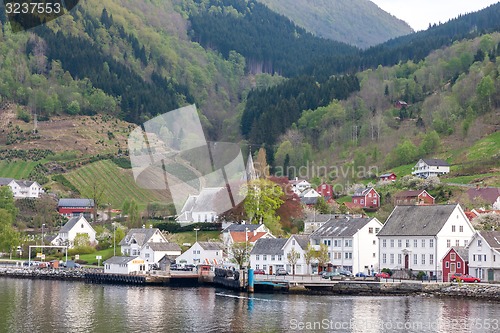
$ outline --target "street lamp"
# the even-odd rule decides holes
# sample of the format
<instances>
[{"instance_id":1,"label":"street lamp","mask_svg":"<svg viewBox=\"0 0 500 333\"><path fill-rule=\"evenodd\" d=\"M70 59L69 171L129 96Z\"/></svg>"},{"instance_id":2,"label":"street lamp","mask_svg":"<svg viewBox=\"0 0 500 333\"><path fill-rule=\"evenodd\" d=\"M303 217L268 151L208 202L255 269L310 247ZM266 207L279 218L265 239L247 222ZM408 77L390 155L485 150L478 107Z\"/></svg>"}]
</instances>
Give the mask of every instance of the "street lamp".
<instances>
[{"instance_id":1,"label":"street lamp","mask_svg":"<svg viewBox=\"0 0 500 333\"><path fill-rule=\"evenodd\" d=\"M245 261L248 261L248 265L247 266L249 265L248 254L248 229L249 231L248 227L245 227L245 258L244 256Z\"/></svg>"},{"instance_id":2,"label":"street lamp","mask_svg":"<svg viewBox=\"0 0 500 333\"><path fill-rule=\"evenodd\" d=\"M196 244L198 241L197 236L197 232L201 229L197 228L192 229L195 231L196 237Z\"/></svg>"},{"instance_id":3,"label":"street lamp","mask_svg":"<svg viewBox=\"0 0 500 333\"><path fill-rule=\"evenodd\" d=\"M45 224L42 224L42 238L41 242L42 246L42 255L44 251L44 230Z\"/></svg>"},{"instance_id":4,"label":"street lamp","mask_svg":"<svg viewBox=\"0 0 500 333\"><path fill-rule=\"evenodd\" d=\"M115 234L116 228L116 223L114 222L112 223L113 227L113 255L116 256L116 238Z\"/></svg>"}]
</instances>

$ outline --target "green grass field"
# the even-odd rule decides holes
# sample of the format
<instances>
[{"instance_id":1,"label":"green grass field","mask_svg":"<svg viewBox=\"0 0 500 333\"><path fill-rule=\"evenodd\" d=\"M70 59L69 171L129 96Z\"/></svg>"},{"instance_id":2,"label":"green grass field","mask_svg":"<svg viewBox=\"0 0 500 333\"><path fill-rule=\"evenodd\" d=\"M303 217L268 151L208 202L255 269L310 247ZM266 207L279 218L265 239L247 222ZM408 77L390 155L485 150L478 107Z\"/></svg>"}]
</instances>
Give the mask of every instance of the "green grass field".
<instances>
[{"instance_id":1,"label":"green grass field","mask_svg":"<svg viewBox=\"0 0 500 333\"><path fill-rule=\"evenodd\" d=\"M0 177L7 178L22 179L26 179L30 173L34 168L40 161L27 161L17 160L10 162L4 161L0 161Z\"/></svg>"},{"instance_id":2,"label":"green grass field","mask_svg":"<svg viewBox=\"0 0 500 333\"><path fill-rule=\"evenodd\" d=\"M94 253L90 254L79 255L79 259L82 260L87 261L87 264L90 265L97 264L98 260L97 261L96 256L102 256L102 260L100 260L100 265L102 266L103 261L107 260L113 256L113 248L109 248L104 250L98 251ZM116 250L116 254L117 256L121 255L121 247L117 245Z\"/></svg>"},{"instance_id":3,"label":"green grass field","mask_svg":"<svg viewBox=\"0 0 500 333\"><path fill-rule=\"evenodd\" d=\"M113 208L121 208L125 200L135 200L138 204L140 210L144 210L148 202L162 201L166 200L159 193L149 190L141 188L135 183L131 170L121 169L112 162L107 160L92 163L72 171L64 176L80 191L83 197L93 197L93 185L97 184L98 190L103 192L101 203L111 203Z\"/></svg>"},{"instance_id":4,"label":"green grass field","mask_svg":"<svg viewBox=\"0 0 500 333\"><path fill-rule=\"evenodd\" d=\"M467 148L467 161L471 161L486 160L491 158L491 157L500 153L500 132L496 132L478 141L471 147Z\"/></svg>"},{"instance_id":5,"label":"green grass field","mask_svg":"<svg viewBox=\"0 0 500 333\"><path fill-rule=\"evenodd\" d=\"M180 245L187 243L194 244L196 240L196 235L195 231L187 231L189 232L184 232L172 234L168 237L170 242L174 242ZM204 241L215 240L220 241L220 231L198 231L198 241Z\"/></svg>"}]
</instances>

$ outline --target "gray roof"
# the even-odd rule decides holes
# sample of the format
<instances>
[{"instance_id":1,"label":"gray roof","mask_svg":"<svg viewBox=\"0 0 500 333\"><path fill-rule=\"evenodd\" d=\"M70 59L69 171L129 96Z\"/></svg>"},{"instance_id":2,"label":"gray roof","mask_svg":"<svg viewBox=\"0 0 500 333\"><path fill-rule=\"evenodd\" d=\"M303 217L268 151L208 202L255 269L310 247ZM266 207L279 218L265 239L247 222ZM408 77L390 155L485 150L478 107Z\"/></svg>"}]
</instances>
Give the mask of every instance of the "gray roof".
<instances>
[{"instance_id":1,"label":"gray roof","mask_svg":"<svg viewBox=\"0 0 500 333\"><path fill-rule=\"evenodd\" d=\"M28 187L28 188L36 182L33 181L21 180L17 180L15 181L19 186L24 187Z\"/></svg>"},{"instance_id":2,"label":"gray roof","mask_svg":"<svg viewBox=\"0 0 500 333\"><path fill-rule=\"evenodd\" d=\"M318 200L318 197L305 197L301 196L300 199L303 204L308 205L313 205L317 204Z\"/></svg>"},{"instance_id":3,"label":"gray roof","mask_svg":"<svg viewBox=\"0 0 500 333\"><path fill-rule=\"evenodd\" d=\"M181 249L179 245L175 243L165 242L148 242L147 245L154 251L181 251Z\"/></svg>"},{"instance_id":4,"label":"gray roof","mask_svg":"<svg viewBox=\"0 0 500 333\"><path fill-rule=\"evenodd\" d=\"M372 218L352 218L346 217L340 219L332 220L326 223L319 228L311 234L311 238L334 237L351 237L355 235L359 229L363 228L366 224L372 220Z\"/></svg>"},{"instance_id":5,"label":"gray roof","mask_svg":"<svg viewBox=\"0 0 500 333\"><path fill-rule=\"evenodd\" d=\"M304 250L306 250L310 240L310 236L308 235L292 235L291 238L293 237L297 242L300 247Z\"/></svg>"},{"instance_id":6,"label":"gray roof","mask_svg":"<svg viewBox=\"0 0 500 333\"><path fill-rule=\"evenodd\" d=\"M199 245L205 250L219 250L223 249L223 244L219 242L198 242Z\"/></svg>"},{"instance_id":7,"label":"gray roof","mask_svg":"<svg viewBox=\"0 0 500 333\"><path fill-rule=\"evenodd\" d=\"M469 252L468 248L459 246L455 246L451 248L465 261L468 261L469 256Z\"/></svg>"},{"instance_id":8,"label":"gray roof","mask_svg":"<svg viewBox=\"0 0 500 333\"><path fill-rule=\"evenodd\" d=\"M141 247L153 236L155 232L159 230L158 228L134 228L130 229L126 236L120 241L119 245L128 245L131 239L135 239L136 243Z\"/></svg>"},{"instance_id":9,"label":"gray roof","mask_svg":"<svg viewBox=\"0 0 500 333\"><path fill-rule=\"evenodd\" d=\"M15 180L12 178L0 178L0 186L4 186L9 184L12 180Z\"/></svg>"},{"instance_id":10,"label":"gray roof","mask_svg":"<svg viewBox=\"0 0 500 333\"><path fill-rule=\"evenodd\" d=\"M223 187L217 187L213 188L203 188L198 196L196 196L191 210L194 212L206 212L217 211L217 195L220 191L224 189Z\"/></svg>"},{"instance_id":11,"label":"gray roof","mask_svg":"<svg viewBox=\"0 0 500 333\"><path fill-rule=\"evenodd\" d=\"M372 187L368 187L366 188L361 188L357 189L353 195L354 196L364 196L372 189L374 188Z\"/></svg>"},{"instance_id":12,"label":"gray roof","mask_svg":"<svg viewBox=\"0 0 500 333\"><path fill-rule=\"evenodd\" d=\"M304 221L305 222L327 222L334 218L335 217L331 214L320 214L308 213Z\"/></svg>"},{"instance_id":13,"label":"gray roof","mask_svg":"<svg viewBox=\"0 0 500 333\"><path fill-rule=\"evenodd\" d=\"M125 264L135 259L140 258L137 256L132 256L134 257L126 256L114 256L104 261L104 264Z\"/></svg>"},{"instance_id":14,"label":"gray roof","mask_svg":"<svg viewBox=\"0 0 500 333\"><path fill-rule=\"evenodd\" d=\"M85 198L61 198L60 200L59 198L58 206L61 207L94 207L94 201L93 199Z\"/></svg>"},{"instance_id":15,"label":"gray roof","mask_svg":"<svg viewBox=\"0 0 500 333\"><path fill-rule=\"evenodd\" d=\"M432 166L449 166L449 165L446 161L439 159L422 159L427 165Z\"/></svg>"},{"instance_id":16,"label":"gray roof","mask_svg":"<svg viewBox=\"0 0 500 333\"><path fill-rule=\"evenodd\" d=\"M84 217L82 216L74 216L76 217L72 217L60 230L60 233L67 233L82 219L86 221L88 223Z\"/></svg>"},{"instance_id":17,"label":"gray roof","mask_svg":"<svg viewBox=\"0 0 500 333\"><path fill-rule=\"evenodd\" d=\"M433 236L437 235L457 206L456 204L452 205L407 206L396 206L381 230L377 235L380 236Z\"/></svg>"},{"instance_id":18,"label":"gray roof","mask_svg":"<svg viewBox=\"0 0 500 333\"><path fill-rule=\"evenodd\" d=\"M243 224L233 223L224 229L223 232L245 232L247 228L249 232L252 232L256 230L263 225L259 224Z\"/></svg>"},{"instance_id":19,"label":"gray roof","mask_svg":"<svg viewBox=\"0 0 500 333\"><path fill-rule=\"evenodd\" d=\"M259 255L263 254L270 255L283 255L283 248L286 243L288 239L286 238L260 238L254 245L253 249L251 251L250 255Z\"/></svg>"},{"instance_id":20,"label":"gray roof","mask_svg":"<svg viewBox=\"0 0 500 333\"><path fill-rule=\"evenodd\" d=\"M500 231L478 231L478 232L484 239L488 244L490 248L500 251Z\"/></svg>"}]
</instances>

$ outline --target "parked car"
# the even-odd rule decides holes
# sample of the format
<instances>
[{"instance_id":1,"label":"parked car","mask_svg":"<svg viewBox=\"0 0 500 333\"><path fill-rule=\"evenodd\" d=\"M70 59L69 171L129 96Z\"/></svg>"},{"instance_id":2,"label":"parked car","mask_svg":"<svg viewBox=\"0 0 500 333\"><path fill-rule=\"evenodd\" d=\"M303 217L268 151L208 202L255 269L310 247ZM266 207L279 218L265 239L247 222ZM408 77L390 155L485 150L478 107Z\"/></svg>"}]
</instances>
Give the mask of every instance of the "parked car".
<instances>
[{"instance_id":1,"label":"parked car","mask_svg":"<svg viewBox=\"0 0 500 333\"><path fill-rule=\"evenodd\" d=\"M170 265L170 270L178 270L178 268L177 264L174 263Z\"/></svg>"},{"instance_id":2,"label":"parked car","mask_svg":"<svg viewBox=\"0 0 500 333\"><path fill-rule=\"evenodd\" d=\"M340 273L336 272L325 272L322 276L323 279L330 279L335 276L340 276Z\"/></svg>"},{"instance_id":3,"label":"parked car","mask_svg":"<svg viewBox=\"0 0 500 333\"><path fill-rule=\"evenodd\" d=\"M184 270L187 271L193 271L195 269L195 265L191 264L187 264L184 266Z\"/></svg>"},{"instance_id":4,"label":"parked car","mask_svg":"<svg viewBox=\"0 0 500 333\"><path fill-rule=\"evenodd\" d=\"M452 282L456 282L460 281L465 282L473 282L477 283L482 281L479 278L472 276L468 274L464 274L454 273L456 274L451 275L450 279Z\"/></svg>"},{"instance_id":5,"label":"parked car","mask_svg":"<svg viewBox=\"0 0 500 333\"><path fill-rule=\"evenodd\" d=\"M278 268L275 273L276 276L283 275L288 275L288 272L283 268Z\"/></svg>"},{"instance_id":6,"label":"parked car","mask_svg":"<svg viewBox=\"0 0 500 333\"><path fill-rule=\"evenodd\" d=\"M390 278L390 277L389 273L385 272L379 272L381 273L377 273L375 276L379 278Z\"/></svg>"},{"instance_id":7,"label":"parked car","mask_svg":"<svg viewBox=\"0 0 500 333\"><path fill-rule=\"evenodd\" d=\"M349 277L352 276L352 272L351 272L347 270L340 270L338 273L343 276Z\"/></svg>"},{"instance_id":8,"label":"parked car","mask_svg":"<svg viewBox=\"0 0 500 333\"><path fill-rule=\"evenodd\" d=\"M255 269L254 272L254 274L259 275L264 275L266 274L264 270L262 269Z\"/></svg>"},{"instance_id":9,"label":"parked car","mask_svg":"<svg viewBox=\"0 0 500 333\"><path fill-rule=\"evenodd\" d=\"M366 274L362 272L359 272L355 274L355 277L367 277L367 275Z\"/></svg>"}]
</instances>

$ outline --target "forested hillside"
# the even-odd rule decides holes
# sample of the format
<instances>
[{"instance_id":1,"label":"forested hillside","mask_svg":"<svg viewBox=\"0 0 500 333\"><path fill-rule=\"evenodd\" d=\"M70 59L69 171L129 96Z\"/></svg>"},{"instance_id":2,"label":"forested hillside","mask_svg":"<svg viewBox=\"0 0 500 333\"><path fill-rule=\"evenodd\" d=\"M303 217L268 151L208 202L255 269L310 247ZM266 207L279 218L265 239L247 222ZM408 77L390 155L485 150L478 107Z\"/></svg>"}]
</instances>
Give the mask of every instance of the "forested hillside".
<instances>
[{"instance_id":1,"label":"forested hillside","mask_svg":"<svg viewBox=\"0 0 500 333\"><path fill-rule=\"evenodd\" d=\"M412 30L408 24L384 11L371 1L363 0L338 0L334 1L328 0L257 0L260 2L266 4L269 8L290 18L293 22L320 37L339 41L363 48L376 45L399 36L410 34Z\"/></svg>"}]
</instances>

